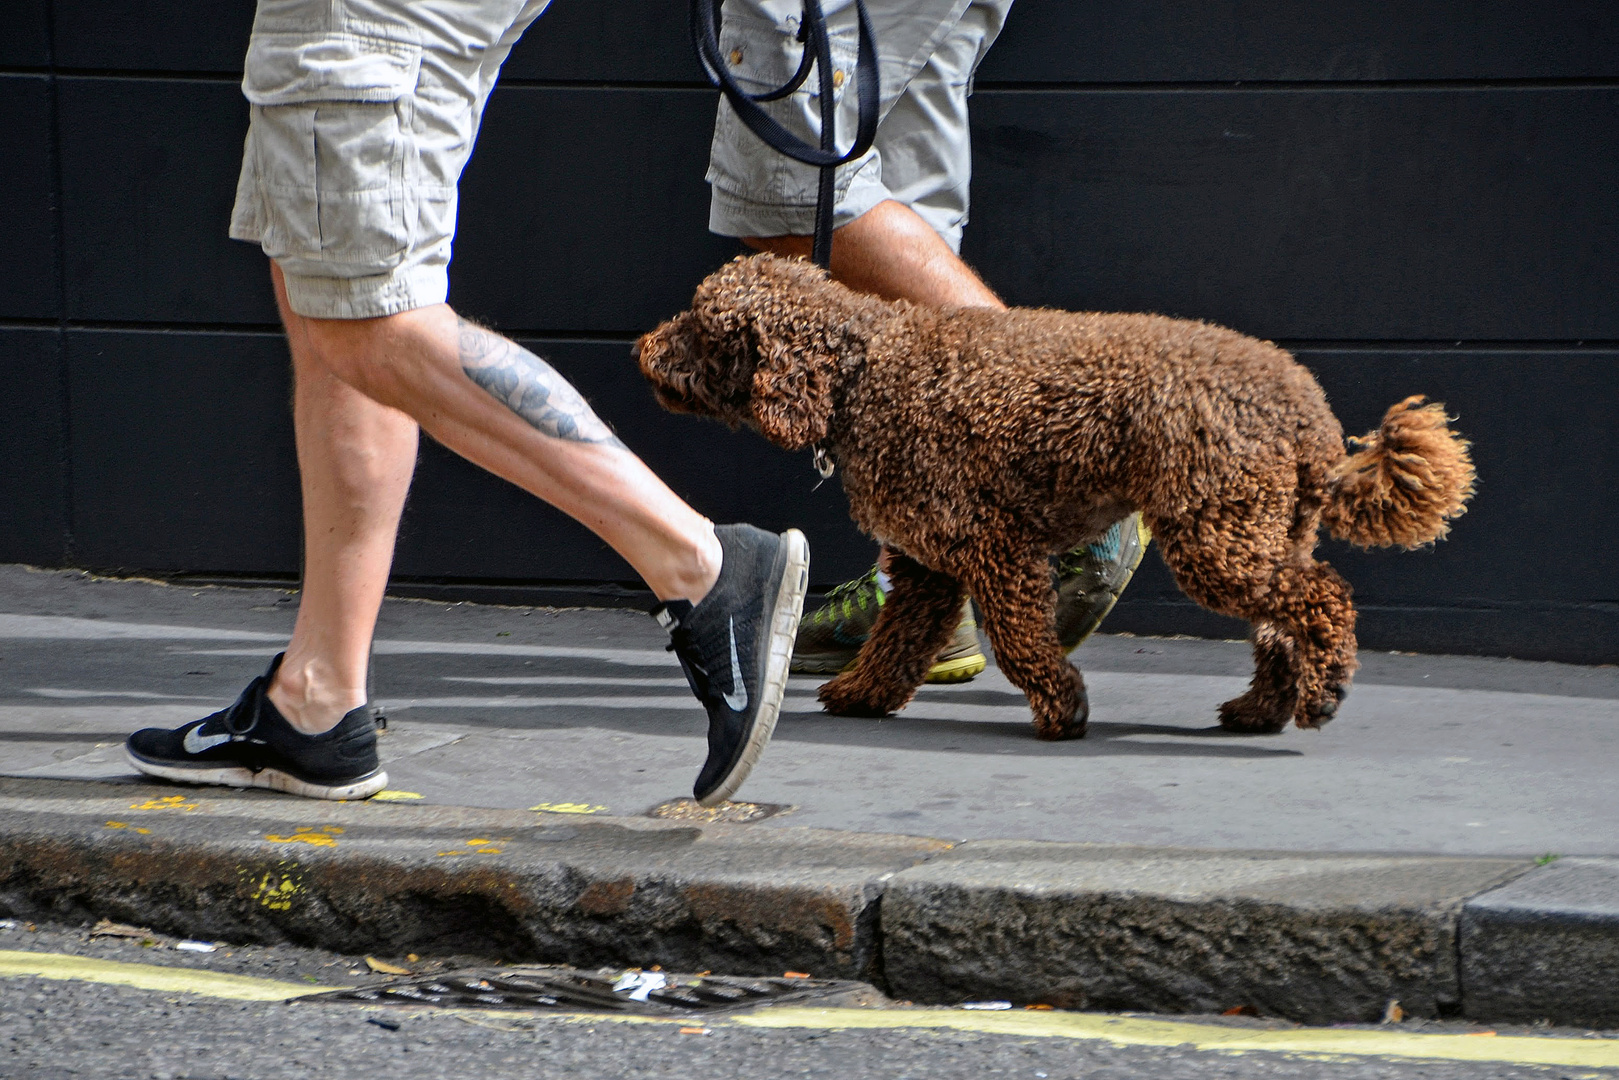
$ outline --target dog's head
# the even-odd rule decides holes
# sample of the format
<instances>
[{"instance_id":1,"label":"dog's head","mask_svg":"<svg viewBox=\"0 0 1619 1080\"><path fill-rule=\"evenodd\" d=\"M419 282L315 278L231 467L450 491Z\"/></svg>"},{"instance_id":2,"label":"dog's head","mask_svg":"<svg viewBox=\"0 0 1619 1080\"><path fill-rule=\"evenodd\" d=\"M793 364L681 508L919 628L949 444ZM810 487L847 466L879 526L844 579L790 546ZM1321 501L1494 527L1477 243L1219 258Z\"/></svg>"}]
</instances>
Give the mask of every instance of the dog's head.
<instances>
[{"instance_id":1,"label":"dog's head","mask_svg":"<svg viewBox=\"0 0 1619 1080\"><path fill-rule=\"evenodd\" d=\"M803 260L760 255L735 259L708 277L697 289L691 308L642 337L634 347L641 372L652 384L659 403L668 410L714 417L734 428L749 423L773 443L793 451L825 440L832 409L832 394L841 355L851 341L851 317L859 305L848 290L829 281L826 272Z\"/></svg>"}]
</instances>

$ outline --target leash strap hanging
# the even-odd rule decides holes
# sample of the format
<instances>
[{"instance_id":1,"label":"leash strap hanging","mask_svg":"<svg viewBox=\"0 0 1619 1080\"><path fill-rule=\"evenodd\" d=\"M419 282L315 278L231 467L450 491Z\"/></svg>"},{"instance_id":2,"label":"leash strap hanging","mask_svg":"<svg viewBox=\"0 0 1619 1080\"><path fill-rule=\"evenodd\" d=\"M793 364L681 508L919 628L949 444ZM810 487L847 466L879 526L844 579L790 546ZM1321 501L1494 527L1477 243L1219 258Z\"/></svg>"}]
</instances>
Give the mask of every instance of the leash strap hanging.
<instances>
[{"instance_id":1,"label":"leash strap hanging","mask_svg":"<svg viewBox=\"0 0 1619 1080\"><path fill-rule=\"evenodd\" d=\"M820 169L812 253L815 263L829 268L835 192L835 168L858 158L868 151L876 135L880 93L874 33L863 0L855 0L858 28L857 64L854 74L858 106L856 138L849 152L840 156L836 149L834 77L829 40L819 0L805 0L799 38L804 44L803 56L795 76L777 90L751 96L737 84L719 50L720 0L692 0L690 31L696 51L710 83L720 89L740 119L758 137L781 154ZM818 69L821 123L819 146L813 146L786 129L757 103L777 100L797 90L807 79L812 64Z\"/></svg>"}]
</instances>

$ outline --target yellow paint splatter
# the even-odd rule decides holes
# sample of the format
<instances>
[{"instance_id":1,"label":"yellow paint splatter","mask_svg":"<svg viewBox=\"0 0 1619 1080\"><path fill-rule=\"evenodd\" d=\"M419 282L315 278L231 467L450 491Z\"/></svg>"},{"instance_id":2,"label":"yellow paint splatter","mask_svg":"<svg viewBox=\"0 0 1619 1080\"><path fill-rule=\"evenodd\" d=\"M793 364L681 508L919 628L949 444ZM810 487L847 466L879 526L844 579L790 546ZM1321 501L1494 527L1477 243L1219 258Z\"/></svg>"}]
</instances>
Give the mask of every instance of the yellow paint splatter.
<instances>
[{"instance_id":1,"label":"yellow paint splatter","mask_svg":"<svg viewBox=\"0 0 1619 1080\"><path fill-rule=\"evenodd\" d=\"M290 910L294 899L302 890L301 886L291 878L281 877L268 873L263 876L252 898L270 910L281 911Z\"/></svg>"},{"instance_id":2,"label":"yellow paint splatter","mask_svg":"<svg viewBox=\"0 0 1619 1080\"><path fill-rule=\"evenodd\" d=\"M438 857L448 857L472 854L500 854L503 849L495 845L510 841L513 837L500 837L496 838L474 838L465 842L466 847L472 850L465 850L455 849L438 852Z\"/></svg>"},{"instance_id":3,"label":"yellow paint splatter","mask_svg":"<svg viewBox=\"0 0 1619 1080\"><path fill-rule=\"evenodd\" d=\"M132 828L128 823L117 821L109 821L105 823L107 828L121 829ZM139 834L146 835L150 835L151 829L137 826L132 830Z\"/></svg>"},{"instance_id":4,"label":"yellow paint splatter","mask_svg":"<svg viewBox=\"0 0 1619 1080\"><path fill-rule=\"evenodd\" d=\"M528 808L532 811L552 813L579 814L596 814L607 810L608 806L576 802L553 802L539 804Z\"/></svg>"},{"instance_id":5,"label":"yellow paint splatter","mask_svg":"<svg viewBox=\"0 0 1619 1080\"><path fill-rule=\"evenodd\" d=\"M325 826L318 828L302 826L295 828L291 835L266 834L265 840L274 843L287 843L300 842L323 847L337 847L336 836L341 834L346 830L336 826Z\"/></svg>"},{"instance_id":6,"label":"yellow paint splatter","mask_svg":"<svg viewBox=\"0 0 1619 1080\"><path fill-rule=\"evenodd\" d=\"M171 810L192 811L200 808L200 803L188 802L185 795L176 795L166 797L150 799L142 803L132 804L130 808L136 810Z\"/></svg>"},{"instance_id":7,"label":"yellow paint splatter","mask_svg":"<svg viewBox=\"0 0 1619 1080\"><path fill-rule=\"evenodd\" d=\"M421 794L409 791L386 789L376 793L371 797L371 801L380 801L384 802L418 800L424 798Z\"/></svg>"}]
</instances>

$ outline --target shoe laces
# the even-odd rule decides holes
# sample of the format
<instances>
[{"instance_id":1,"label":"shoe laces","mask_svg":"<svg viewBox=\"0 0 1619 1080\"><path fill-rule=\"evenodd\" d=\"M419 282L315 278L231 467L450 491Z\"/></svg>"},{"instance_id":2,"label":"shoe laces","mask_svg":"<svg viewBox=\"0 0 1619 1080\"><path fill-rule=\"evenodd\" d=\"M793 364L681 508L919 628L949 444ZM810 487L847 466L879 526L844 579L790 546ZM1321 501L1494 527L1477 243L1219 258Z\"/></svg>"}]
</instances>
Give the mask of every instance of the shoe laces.
<instances>
[{"instance_id":1,"label":"shoe laces","mask_svg":"<svg viewBox=\"0 0 1619 1080\"><path fill-rule=\"evenodd\" d=\"M674 653L681 666L690 687L701 700L707 700L712 679L711 675L700 661L696 659L696 645L694 637L690 631L678 625L669 630L670 641L664 650Z\"/></svg>"},{"instance_id":2,"label":"shoe laces","mask_svg":"<svg viewBox=\"0 0 1619 1080\"><path fill-rule=\"evenodd\" d=\"M847 620L853 617L856 607L862 611L867 610L873 596L877 606L881 607L887 598L877 582L877 571L874 566L867 574L834 587L827 595L826 603L811 615L812 621L819 623L838 620Z\"/></svg>"},{"instance_id":3,"label":"shoe laces","mask_svg":"<svg viewBox=\"0 0 1619 1080\"><path fill-rule=\"evenodd\" d=\"M1122 556L1124 540L1124 522L1116 522L1098 540L1060 555L1056 559L1056 566L1059 577L1069 577L1087 573L1101 573L1103 569L1119 562Z\"/></svg>"}]
</instances>

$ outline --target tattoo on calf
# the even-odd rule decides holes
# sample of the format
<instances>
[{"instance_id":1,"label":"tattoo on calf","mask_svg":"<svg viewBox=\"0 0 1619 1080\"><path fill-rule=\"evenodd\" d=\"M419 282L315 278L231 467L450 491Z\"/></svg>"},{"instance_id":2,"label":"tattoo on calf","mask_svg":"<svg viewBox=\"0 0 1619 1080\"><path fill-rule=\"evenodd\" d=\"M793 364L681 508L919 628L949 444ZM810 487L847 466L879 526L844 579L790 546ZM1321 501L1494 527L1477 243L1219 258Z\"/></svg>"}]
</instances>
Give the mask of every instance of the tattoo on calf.
<instances>
[{"instance_id":1,"label":"tattoo on calf","mask_svg":"<svg viewBox=\"0 0 1619 1080\"><path fill-rule=\"evenodd\" d=\"M469 378L543 434L560 439L626 448L571 384L546 361L505 338L461 318L459 325L459 354L463 369Z\"/></svg>"}]
</instances>

